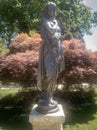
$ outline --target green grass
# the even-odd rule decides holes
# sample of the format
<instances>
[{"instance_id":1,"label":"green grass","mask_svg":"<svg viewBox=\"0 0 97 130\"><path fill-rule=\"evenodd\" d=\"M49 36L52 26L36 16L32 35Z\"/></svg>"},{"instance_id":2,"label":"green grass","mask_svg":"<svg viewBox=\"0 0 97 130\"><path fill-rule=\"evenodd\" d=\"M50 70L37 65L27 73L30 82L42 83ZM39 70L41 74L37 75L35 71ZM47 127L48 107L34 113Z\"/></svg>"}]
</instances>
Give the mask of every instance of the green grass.
<instances>
[{"instance_id":1,"label":"green grass","mask_svg":"<svg viewBox=\"0 0 97 130\"><path fill-rule=\"evenodd\" d=\"M0 97L1 97L4 96L2 97L6 96L10 94L14 94L18 92L19 90L19 88L14 88L16 89L0 89Z\"/></svg>"},{"instance_id":2,"label":"green grass","mask_svg":"<svg viewBox=\"0 0 97 130\"><path fill-rule=\"evenodd\" d=\"M9 89L7 90L0 90L1 91L0 93L2 94L2 98L0 100L0 130L32 130L32 127L28 120L29 120L29 114L31 110L32 106L31 102L34 102L34 99L37 94L38 93L34 91L34 93L30 91L31 92L27 91L19 91L18 93L18 89ZM5 91L5 93L3 92Z\"/></svg>"},{"instance_id":3,"label":"green grass","mask_svg":"<svg viewBox=\"0 0 97 130\"><path fill-rule=\"evenodd\" d=\"M83 130L81 129L88 130L97 130L97 104L93 104L84 106L76 107L69 109L67 113L66 114L66 121L64 126L65 128L65 130Z\"/></svg>"},{"instance_id":4,"label":"green grass","mask_svg":"<svg viewBox=\"0 0 97 130\"><path fill-rule=\"evenodd\" d=\"M37 94L37 92L35 95L35 92L29 93L28 91L22 92L17 93L18 90L10 89L12 90L0 90L0 95L1 93L3 97L0 100L0 130L32 130L31 124L29 122L29 114L31 110L32 106L31 102L34 102L34 99ZM61 99L60 102L61 104L62 102L64 110L66 117L66 119L64 125L64 130L97 130L97 104L92 104L77 106L72 106L69 104L66 105ZM97 99L97 95L96 93L95 99ZM14 93L15 95L12 94Z\"/></svg>"},{"instance_id":5,"label":"green grass","mask_svg":"<svg viewBox=\"0 0 97 130\"><path fill-rule=\"evenodd\" d=\"M94 91L96 92L95 95L95 100L97 103L97 89Z\"/></svg>"},{"instance_id":6,"label":"green grass","mask_svg":"<svg viewBox=\"0 0 97 130\"><path fill-rule=\"evenodd\" d=\"M95 89L95 99L96 103L88 104L79 106L75 106L70 108L70 105L69 107L65 107L66 109L66 114L65 112L66 116L66 120L64 124L64 130L97 130L97 103L96 105L97 101L97 89Z\"/></svg>"},{"instance_id":7,"label":"green grass","mask_svg":"<svg viewBox=\"0 0 97 130\"><path fill-rule=\"evenodd\" d=\"M4 108L1 108L0 111L0 130L31 130L31 126L28 121L29 110L28 110L24 108L24 110L21 106L21 108L17 107L8 107Z\"/></svg>"}]
</instances>

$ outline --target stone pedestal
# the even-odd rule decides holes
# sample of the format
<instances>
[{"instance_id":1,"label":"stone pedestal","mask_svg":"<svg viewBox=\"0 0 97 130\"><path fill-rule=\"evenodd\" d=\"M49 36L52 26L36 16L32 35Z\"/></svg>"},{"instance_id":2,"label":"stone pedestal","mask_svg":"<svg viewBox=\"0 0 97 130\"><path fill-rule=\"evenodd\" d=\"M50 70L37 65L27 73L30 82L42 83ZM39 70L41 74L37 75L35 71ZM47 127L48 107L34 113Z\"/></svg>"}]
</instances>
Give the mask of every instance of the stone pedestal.
<instances>
[{"instance_id":1,"label":"stone pedestal","mask_svg":"<svg viewBox=\"0 0 97 130\"><path fill-rule=\"evenodd\" d=\"M65 120L65 116L61 105L58 105L59 109L59 111L55 113L47 114L41 114L39 113L34 109L38 106L36 105L35 105L32 110L29 116L29 121L32 125L33 126L33 130L63 130L63 124Z\"/></svg>"}]
</instances>

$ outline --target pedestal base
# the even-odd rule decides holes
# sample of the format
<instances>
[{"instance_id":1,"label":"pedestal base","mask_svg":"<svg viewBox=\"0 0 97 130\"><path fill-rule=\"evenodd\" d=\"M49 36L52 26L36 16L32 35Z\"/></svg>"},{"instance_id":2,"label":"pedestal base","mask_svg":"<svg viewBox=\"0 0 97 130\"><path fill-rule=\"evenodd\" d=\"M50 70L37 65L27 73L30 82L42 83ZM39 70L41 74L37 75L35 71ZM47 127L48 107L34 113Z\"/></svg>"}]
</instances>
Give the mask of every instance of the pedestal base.
<instances>
[{"instance_id":1,"label":"pedestal base","mask_svg":"<svg viewBox=\"0 0 97 130\"><path fill-rule=\"evenodd\" d=\"M55 113L47 114L41 114L39 113L34 109L38 106L36 105L35 105L32 110L29 116L29 121L32 125L33 126L33 130L63 130L63 124L65 120L65 116L61 105L58 105L59 109L59 111Z\"/></svg>"}]
</instances>

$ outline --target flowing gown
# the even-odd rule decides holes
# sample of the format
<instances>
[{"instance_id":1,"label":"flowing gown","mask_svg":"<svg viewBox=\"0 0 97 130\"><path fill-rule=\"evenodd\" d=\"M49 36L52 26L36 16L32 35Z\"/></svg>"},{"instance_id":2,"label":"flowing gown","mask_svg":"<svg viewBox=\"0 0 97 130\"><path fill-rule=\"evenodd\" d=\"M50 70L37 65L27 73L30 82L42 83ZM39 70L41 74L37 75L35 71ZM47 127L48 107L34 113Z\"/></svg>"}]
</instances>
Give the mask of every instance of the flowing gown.
<instances>
[{"instance_id":1,"label":"flowing gown","mask_svg":"<svg viewBox=\"0 0 97 130\"><path fill-rule=\"evenodd\" d=\"M41 34L43 41L42 46L41 44L39 59L38 76L38 80L37 78L38 86L39 86L43 89L42 90L48 99L49 100L50 100L55 90L55 86L57 81L58 75L64 68L64 58L62 48L62 43L61 32L60 27L59 27L56 19L54 18L49 18L43 17L41 21Z\"/></svg>"}]
</instances>

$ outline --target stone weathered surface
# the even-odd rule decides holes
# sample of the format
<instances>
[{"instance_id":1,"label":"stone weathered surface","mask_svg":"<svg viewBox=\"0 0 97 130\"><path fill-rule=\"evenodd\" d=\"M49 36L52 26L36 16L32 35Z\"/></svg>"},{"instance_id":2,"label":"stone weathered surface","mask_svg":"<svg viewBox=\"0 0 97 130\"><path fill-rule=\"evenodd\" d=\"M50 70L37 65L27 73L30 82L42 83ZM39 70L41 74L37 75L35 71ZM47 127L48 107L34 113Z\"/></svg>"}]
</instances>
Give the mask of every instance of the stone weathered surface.
<instances>
[{"instance_id":1,"label":"stone weathered surface","mask_svg":"<svg viewBox=\"0 0 97 130\"><path fill-rule=\"evenodd\" d=\"M46 115L38 113L35 109L37 106L38 105L35 105L32 110L29 116L29 121L32 125L33 126L33 130L63 130L63 126L62 126L65 120L65 116L61 105L58 105L59 109L59 111L55 113L49 114L44 114Z\"/></svg>"}]
</instances>

